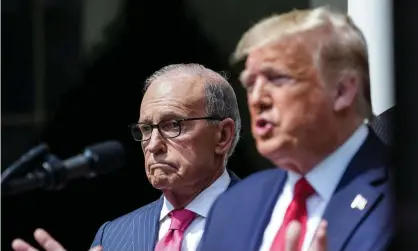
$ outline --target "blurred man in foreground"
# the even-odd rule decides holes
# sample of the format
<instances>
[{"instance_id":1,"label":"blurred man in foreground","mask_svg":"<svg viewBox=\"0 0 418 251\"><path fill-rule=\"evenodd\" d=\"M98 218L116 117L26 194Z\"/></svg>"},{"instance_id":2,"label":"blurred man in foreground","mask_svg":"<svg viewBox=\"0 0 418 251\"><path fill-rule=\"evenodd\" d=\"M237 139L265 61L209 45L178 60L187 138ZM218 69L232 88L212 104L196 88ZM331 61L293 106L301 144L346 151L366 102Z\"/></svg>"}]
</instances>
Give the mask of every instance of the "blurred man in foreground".
<instances>
[{"instance_id":1,"label":"blurred man in foreground","mask_svg":"<svg viewBox=\"0 0 418 251\"><path fill-rule=\"evenodd\" d=\"M156 72L146 81L145 92L140 111L139 122L130 126L134 139L141 143L145 158L145 169L147 177L152 185L163 192L163 196L156 201L126 215L102 225L96 235L91 248L101 246L104 250L137 251L170 250L177 251L196 250L201 238L210 208L217 197L229 187L238 181L237 177L226 169L227 160L232 155L239 138L241 123L236 97L232 88L225 78L211 70L196 64L167 66ZM31 250L19 248L14 242L13 249L18 250ZM45 246L48 251L58 251L55 249L49 249ZM48 241L54 241L50 235Z\"/></svg>"},{"instance_id":2,"label":"blurred man in foreground","mask_svg":"<svg viewBox=\"0 0 418 251\"><path fill-rule=\"evenodd\" d=\"M384 251L393 233L392 220L392 204L388 169L385 165L386 148L364 121L371 117L368 60L366 43L361 32L345 14L322 7L312 10L294 11L281 15L275 15L259 22L244 34L234 53L235 61L245 60L245 68L241 74L241 83L246 90L252 123L252 132L259 153L279 167L252 175L219 197L211 211L200 251L243 251L262 250L281 251L286 249L286 230L292 220L300 225L297 243L291 251L306 251L314 243L321 243L312 250L346 251L363 250ZM315 236L319 225L323 236L326 230L327 243L319 241Z\"/></svg>"}]
</instances>

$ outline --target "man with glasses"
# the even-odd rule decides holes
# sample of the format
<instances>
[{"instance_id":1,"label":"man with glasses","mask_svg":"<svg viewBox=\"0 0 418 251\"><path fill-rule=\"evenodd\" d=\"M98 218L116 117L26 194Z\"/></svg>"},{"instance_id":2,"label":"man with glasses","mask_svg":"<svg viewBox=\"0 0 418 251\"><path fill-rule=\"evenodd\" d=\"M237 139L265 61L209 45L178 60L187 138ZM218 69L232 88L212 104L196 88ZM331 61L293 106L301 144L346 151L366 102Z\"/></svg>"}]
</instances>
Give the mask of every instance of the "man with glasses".
<instances>
[{"instance_id":1,"label":"man with glasses","mask_svg":"<svg viewBox=\"0 0 418 251\"><path fill-rule=\"evenodd\" d=\"M136 251L171 250L176 251L197 250L205 225L209 210L217 197L229 187L238 181L237 177L226 169L227 160L232 154L239 140L241 124L236 95L227 80L217 73L198 64L181 64L167 66L158 71L146 80L145 91L140 110L138 123L130 125L133 138L141 144L145 159L145 172L151 184L157 189L161 190L163 194L159 199L128 214L103 224L98 231L91 247L105 250ZM37 230L35 237L47 251L61 251L65 249L43 230ZM15 250L34 250L20 239L13 246Z\"/></svg>"},{"instance_id":2,"label":"man with glasses","mask_svg":"<svg viewBox=\"0 0 418 251\"><path fill-rule=\"evenodd\" d=\"M241 125L236 96L230 84L220 75L200 65L195 64L167 66L153 74L146 82L145 91L140 110L139 122L130 126L134 139L141 144L145 158L145 172L152 185L163 192L163 196L158 200L135 211L103 225L98 232L92 246L101 245L106 250L196 250L201 238L210 207L218 196L239 179L227 171L226 164L238 141Z\"/></svg>"}]
</instances>

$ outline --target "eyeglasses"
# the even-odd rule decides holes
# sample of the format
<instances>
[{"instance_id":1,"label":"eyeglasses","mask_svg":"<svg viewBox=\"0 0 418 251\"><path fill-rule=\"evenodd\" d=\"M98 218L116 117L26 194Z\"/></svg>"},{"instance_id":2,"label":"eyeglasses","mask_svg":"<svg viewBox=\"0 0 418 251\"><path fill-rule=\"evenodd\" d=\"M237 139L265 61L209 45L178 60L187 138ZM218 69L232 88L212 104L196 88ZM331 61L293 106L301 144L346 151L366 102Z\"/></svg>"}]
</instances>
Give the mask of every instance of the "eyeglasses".
<instances>
[{"instance_id":1,"label":"eyeglasses","mask_svg":"<svg viewBox=\"0 0 418 251\"><path fill-rule=\"evenodd\" d=\"M210 116L208 117L195 117L182 119L172 120L167 120L161 121L157 124L141 123L136 123L129 125L133 137L135 141L139 141L142 142L150 140L153 130L157 128L161 136L166 139L178 137L181 133L181 128L182 122L188 121L199 120L216 120L221 121L225 119L217 116Z\"/></svg>"}]
</instances>

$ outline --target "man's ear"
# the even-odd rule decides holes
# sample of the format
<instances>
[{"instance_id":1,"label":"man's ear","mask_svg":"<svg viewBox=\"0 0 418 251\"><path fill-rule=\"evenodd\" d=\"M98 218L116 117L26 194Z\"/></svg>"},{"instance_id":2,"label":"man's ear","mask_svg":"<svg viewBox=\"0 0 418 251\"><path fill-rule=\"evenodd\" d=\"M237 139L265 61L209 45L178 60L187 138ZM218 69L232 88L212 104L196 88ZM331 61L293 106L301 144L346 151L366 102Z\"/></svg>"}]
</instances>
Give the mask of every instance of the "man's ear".
<instances>
[{"instance_id":1,"label":"man's ear","mask_svg":"<svg viewBox=\"0 0 418 251\"><path fill-rule=\"evenodd\" d=\"M218 133L216 139L216 143L215 152L218 154L222 154L227 152L230 148L232 144L235 131L235 125L234 121L230 118L226 118L218 124L218 129L219 127Z\"/></svg>"},{"instance_id":2,"label":"man's ear","mask_svg":"<svg viewBox=\"0 0 418 251\"><path fill-rule=\"evenodd\" d=\"M354 104L359 88L359 81L360 79L358 75L353 73L345 73L339 80L336 84L334 91L335 95L334 102L334 111L341 111L346 109Z\"/></svg>"}]
</instances>

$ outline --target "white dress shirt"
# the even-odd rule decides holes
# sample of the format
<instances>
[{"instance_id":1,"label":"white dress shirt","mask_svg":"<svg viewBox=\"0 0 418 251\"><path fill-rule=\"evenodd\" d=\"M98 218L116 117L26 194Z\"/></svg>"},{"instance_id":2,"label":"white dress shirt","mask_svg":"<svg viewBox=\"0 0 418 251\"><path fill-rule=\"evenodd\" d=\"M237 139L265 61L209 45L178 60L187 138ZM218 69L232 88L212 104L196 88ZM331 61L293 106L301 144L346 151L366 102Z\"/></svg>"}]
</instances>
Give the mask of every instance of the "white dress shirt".
<instances>
[{"instance_id":1,"label":"white dress shirt","mask_svg":"<svg viewBox=\"0 0 418 251\"><path fill-rule=\"evenodd\" d=\"M308 173L305 176L306 179L316 192L316 193L308 198L307 203L307 214L308 212L307 227L305 237L301 251L307 251L313 239L317 228L322 218L324 212L337 186L349 163L364 142L368 134L368 129L366 125L361 125L346 142ZM288 176L283 188L282 192L279 196L272 213L270 221L265 230L260 251L269 251L276 235L281 225L287 209L293 198L293 192L295 183L302 177L299 174L289 171Z\"/></svg>"},{"instance_id":2,"label":"white dress shirt","mask_svg":"<svg viewBox=\"0 0 418 251\"><path fill-rule=\"evenodd\" d=\"M198 245L201 239L210 208L220 194L224 192L228 188L230 181L230 177L226 169L223 174L210 186L200 193L191 203L186 206L187 209L196 213L196 217L186 230L183 236L182 246L181 251L193 251L197 250ZM163 238L168 231L171 223L171 219L168 215L174 208L170 202L164 197L164 202L161 211L160 216L159 241Z\"/></svg>"}]
</instances>

